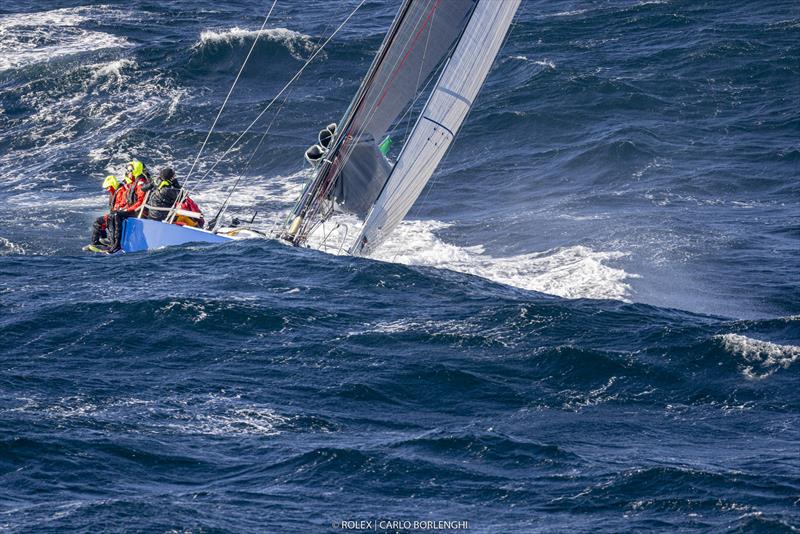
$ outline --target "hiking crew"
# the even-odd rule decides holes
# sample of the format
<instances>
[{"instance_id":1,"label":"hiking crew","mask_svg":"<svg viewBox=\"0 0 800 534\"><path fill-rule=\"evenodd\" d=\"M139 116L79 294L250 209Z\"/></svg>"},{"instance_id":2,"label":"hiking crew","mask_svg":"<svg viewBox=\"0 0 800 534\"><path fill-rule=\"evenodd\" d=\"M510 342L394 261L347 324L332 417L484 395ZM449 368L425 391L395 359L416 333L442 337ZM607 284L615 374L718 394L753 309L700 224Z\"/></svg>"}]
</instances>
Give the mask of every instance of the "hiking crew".
<instances>
[{"instance_id":1,"label":"hiking crew","mask_svg":"<svg viewBox=\"0 0 800 534\"><path fill-rule=\"evenodd\" d=\"M120 250L124 220L131 217L141 217L157 221L166 221L172 208L180 198L182 190L173 169L168 167L161 170L157 181L151 181L149 173L141 161L133 160L127 164L124 183L120 184L116 177L108 176L102 186L109 192L109 214L97 218L93 223L91 244L84 249L92 251L114 253ZM187 195L178 205L176 209L197 214L197 216L179 214L174 217L174 224L184 226L202 229L205 223L200 207Z\"/></svg>"},{"instance_id":2,"label":"hiking crew","mask_svg":"<svg viewBox=\"0 0 800 534\"><path fill-rule=\"evenodd\" d=\"M125 205L120 209L112 212L109 218L108 230L110 242L108 249L108 253L114 253L120 250L122 233L123 222L126 218L138 216L138 211L142 206L144 202L146 194L145 187L150 181L149 174L142 163L135 159L127 164L127 171L125 179Z\"/></svg>"},{"instance_id":3,"label":"hiking crew","mask_svg":"<svg viewBox=\"0 0 800 534\"><path fill-rule=\"evenodd\" d=\"M126 203L126 192L114 175L108 175L105 179L102 185L109 195L109 213L99 217L94 221L92 229L91 246L97 247L106 243L102 243L108 239L108 224L110 213L123 208Z\"/></svg>"}]
</instances>

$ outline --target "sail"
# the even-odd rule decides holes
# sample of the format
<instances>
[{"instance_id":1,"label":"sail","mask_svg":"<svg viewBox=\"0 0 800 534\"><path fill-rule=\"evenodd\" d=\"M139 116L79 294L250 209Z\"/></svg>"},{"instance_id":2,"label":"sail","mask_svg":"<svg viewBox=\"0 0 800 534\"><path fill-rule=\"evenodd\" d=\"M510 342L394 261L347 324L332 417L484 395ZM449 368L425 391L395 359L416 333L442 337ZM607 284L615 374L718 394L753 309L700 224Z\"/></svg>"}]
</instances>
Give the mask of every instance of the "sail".
<instances>
[{"instance_id":1,"label":"sail","mask_svg":"<svg viewBox=\"0 0 800 534\"><path fill-rule=\"evenodd\" d=\"M452 52L479 0L405 0L401 7L356 95L338 126L335 138L326 154L320 154L316 175L304 192L290 217L283 235L296 245L302 243L318 222L325 219L330 213L330 200L335 200L340 208L364 217L373 204L389 176L392 166L386 157L391 140L387 141L387 135L404 117L434 72Z\"/></svg>"},{"instance_id":2,"label":"sail","mask_svg":"<svg viewBox=\"0 0 800 534\"><path fill-rule=\"evenodd\" d=\"M480 0L473 13L454 52L445 66L409 137L406 141L396 163L381 192L367 217L360 233L351 249L351 254L364 255L375 249L406 215L442 159L468 113L504 40L521 0Z\"/></svg>"},{"instance_id":3,"label":"sail","mask_svg":"<svg viewBox=\"0 0 800 534\"><path fill-rule=\"evenodd\" d=\"M362 92L351 105L349 121L341 123L344 129L341 141L327 158L338 158L331 171L336 173L332 195L342 209L364 216L377 197L391 170L391 166L378 147L398 120L409 108L433 72L451 52L454 44L466 26L477 0L414 0L404 4L399 13L399 20L385 47L384 53L379 55Z\"/></svg>"}]
</instances>

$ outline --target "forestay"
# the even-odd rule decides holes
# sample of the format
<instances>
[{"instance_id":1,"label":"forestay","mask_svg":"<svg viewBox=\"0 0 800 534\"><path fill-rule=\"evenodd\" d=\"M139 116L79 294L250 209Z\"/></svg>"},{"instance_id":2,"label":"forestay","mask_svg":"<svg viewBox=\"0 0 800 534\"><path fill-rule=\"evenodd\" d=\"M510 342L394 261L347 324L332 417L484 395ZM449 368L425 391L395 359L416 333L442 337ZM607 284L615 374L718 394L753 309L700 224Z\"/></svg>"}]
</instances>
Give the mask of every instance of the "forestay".
<instances>
[{"instance_id":1,"label":"forestay","mask_svg":"<svg viewBox=\"0 0 800 534\"><path fill-rule=\"evenodd\" d=\"M521 0L481 0L476 7L458 44L436 84L398 158L397 162L367 217L360 233L350 250L351 254L364 255L374 250L406 215L439 164L467 115L504 40Z\"/></svg>"},{"instance_id":2,"label":"forestay","mask_svg":"<svg viewBox=\"0 0 800 534\"><path fill-rule=\"evenodd\" d=\"M294 212L293 224L286 236L296 244L302 242L317 222L327 216L322 211L323 200L334 200L342 210L365 216L385 184L392 167L379 148L386 136L409 108L435 70L450 54L468 22L478 0L406 0L401 7L371 67L338 127L336 138L318 168L314 179L304 193Z\"/></svg>"},{"instance_id":3,"label":"forestay","mask_svg":"<svg viewBox=\"0 0 800 534\"><path fill-rule=\"evenodd\" d=\"M379 145L391 129L395 122L411 104L435 68L450 52L454 43L465 27L476 0L417 0L409 3L400 26L369 84L363 99L355 109L340 146L342 164L333 194L340 207L361 216L365 216L383 186L392 167L379 150Z\"/></svg>"}]
</instances>

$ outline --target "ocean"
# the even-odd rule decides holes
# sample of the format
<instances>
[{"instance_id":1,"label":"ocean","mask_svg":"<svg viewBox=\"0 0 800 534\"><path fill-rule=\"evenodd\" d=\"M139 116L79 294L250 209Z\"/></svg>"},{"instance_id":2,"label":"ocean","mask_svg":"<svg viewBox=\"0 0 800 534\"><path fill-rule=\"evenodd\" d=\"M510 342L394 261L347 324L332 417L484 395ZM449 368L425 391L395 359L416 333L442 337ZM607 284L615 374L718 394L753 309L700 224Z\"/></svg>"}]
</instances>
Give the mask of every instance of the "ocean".
<instances>
[{"instance_id":1,"label":"ocean","mask_svg":"<svg viewBox=\"0 0 800 534\"><path fill-rule=\"evenodd\" d=\"M526 1L454 146L405 221L372 258L356 258L264 239L101 257L83 253L92 222L108 205L100 182L136 157L154 171L169 165L185 178L272 2L3 0L0 11L0 532L454 532L609 532L640 531L797 532L800 524L800 9L795 1ZM321 128L343 115L400 3L369 0L193 196L208 215L215 212L241 174L229 213L267 230L284 219L310 174L302 156ZM279 0L198 164L206 171L353 9L356 0L314 3ZM353 218L337 215L331 223L357 228Z\"/></svg>"}]
</instances>

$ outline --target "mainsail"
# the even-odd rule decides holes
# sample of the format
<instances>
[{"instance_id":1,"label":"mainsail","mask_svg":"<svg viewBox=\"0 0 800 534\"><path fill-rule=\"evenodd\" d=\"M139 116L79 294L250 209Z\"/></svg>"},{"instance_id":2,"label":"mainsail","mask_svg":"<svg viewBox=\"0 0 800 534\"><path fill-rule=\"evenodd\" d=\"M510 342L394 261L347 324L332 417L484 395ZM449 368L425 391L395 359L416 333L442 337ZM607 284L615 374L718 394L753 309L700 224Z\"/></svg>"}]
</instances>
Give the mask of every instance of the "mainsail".
<instances>
[{"instance_id":1,"label":"mainsail","mask_svg":"<svg viewBox=\"0 0 800 534\"><path fill-rule=\"evenodd\" d=\"M406 0L401 7L368 73L333 136L325 135L329 144L310 150L319 161L315 177L306 188L288 222L284 237L296 244L303 243L317 224L329 217L334 206L366 218L365 225L350 253L365 254L375 248L406 214L436 168L467 114L504 39L520 0ZM442 65L442 72L402 149L394 165L385 157L392 140L388 135L407 114L435 71Z\"/></svg>"},{"instance_id":2,"label":"mainsail","mask_svg":"<svg viewBox=\"0 0 800 534\"><path fill-rule=\"evenodd\" d=\"M391 175L368 215L360 233L351 249L351 254L364 255L375 249L405 216L420 194L446 152L467 115L503 42L520 2L516 0L482 0L475 10L457 47L444 69L418 119L412 134L406 142Z\"/></svg>"}]
</instances>

